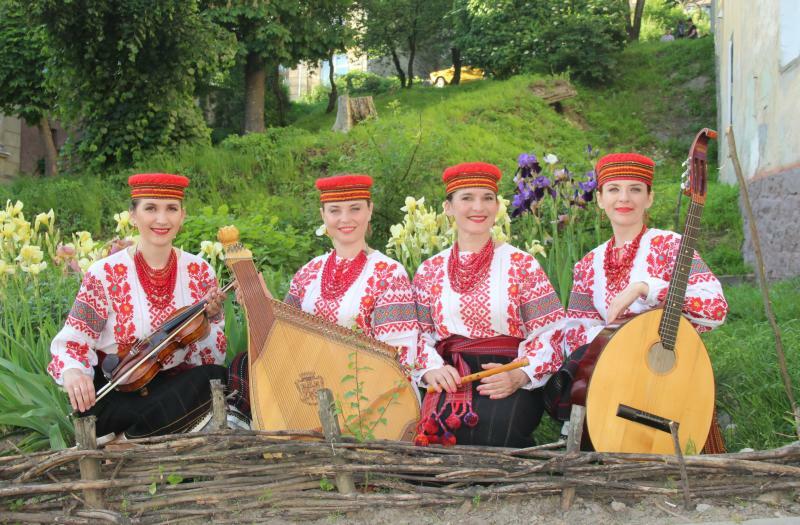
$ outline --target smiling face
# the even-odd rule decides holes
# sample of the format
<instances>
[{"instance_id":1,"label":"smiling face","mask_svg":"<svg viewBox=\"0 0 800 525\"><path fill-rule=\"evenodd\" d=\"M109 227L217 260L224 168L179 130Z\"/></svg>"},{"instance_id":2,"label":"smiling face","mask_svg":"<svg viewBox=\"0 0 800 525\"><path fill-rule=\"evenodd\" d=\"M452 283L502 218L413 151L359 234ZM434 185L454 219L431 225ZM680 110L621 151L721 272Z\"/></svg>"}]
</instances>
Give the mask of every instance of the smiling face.
<instances>
[{"instance_id":1,"label":"smiling face","mask_svg":"<svg viewBox=\"0 0 800 525\"><path fill-rule=\"evenodd\" d=\"M615 180L604 183L597 193L597 203L605 212L613 226L629 227L644 224L644 217L646 210L652 206L654 196L652 191L648 191L647 185L643 182L624 180Z\"/></svg>"},{"instance_id":2,"label":"smiling face","mask_svg":"<svg viewBox=\"0 0 800 525\"><path fill-rule=\"evenodd\" d=\"M465 188L455 191L445 202L445 211L447 215L454 217L459 235L480 236L489 233L494 225L499 206L497 196L493 191L483 188Z\"/></svg>"},{"instance_id":3,"label":"smiling face","mask_svg":"<svg viewBox=\"0 0 800 525\"><path fill-rule=\"evenodd\" d=\"M149 199L145 198L137 200L131 211L131 220L138 229L140 236L140 242L157 246L164 246L171 245L181 226L185 217L185 211L182 207L180 199Z\"/></svg>"},{"instance_id":4,"label":"smiling face","mask_svg":"<svg viewBox=\"0 0 800 525\"><path fill-rule=\"evenodd\" d=\"M371 218L373 207L372 202L365 200L353 200L337 202L324 203L321 209L321 215L327 231L333 240L334 246L338 250L356 244L364 244L367 230Z\"/></svg>"}]
</instances>

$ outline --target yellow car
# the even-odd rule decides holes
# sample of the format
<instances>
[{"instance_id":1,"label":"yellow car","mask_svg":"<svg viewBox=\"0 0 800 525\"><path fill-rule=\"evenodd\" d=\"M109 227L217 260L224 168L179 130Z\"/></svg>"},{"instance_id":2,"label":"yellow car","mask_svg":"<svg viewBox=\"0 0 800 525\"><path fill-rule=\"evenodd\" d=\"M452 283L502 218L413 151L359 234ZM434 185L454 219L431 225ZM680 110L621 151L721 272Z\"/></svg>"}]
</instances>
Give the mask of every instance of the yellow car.
<instances>
[{"instance_id":1,"label":"yellow car","mask_svg":"<svg viewBox=\"0 0 800 525\"><path fill-rule=\"evenodd\" d=\"M432 72L430 74L430 78L431 84L437 87L443 87L451 83L455 73L455 69L452 65L450 68ZM466 66L462 66L461 71L461 83L464 83L484 79L484 73L482 69Z\"/></svg>"}]
</instances>

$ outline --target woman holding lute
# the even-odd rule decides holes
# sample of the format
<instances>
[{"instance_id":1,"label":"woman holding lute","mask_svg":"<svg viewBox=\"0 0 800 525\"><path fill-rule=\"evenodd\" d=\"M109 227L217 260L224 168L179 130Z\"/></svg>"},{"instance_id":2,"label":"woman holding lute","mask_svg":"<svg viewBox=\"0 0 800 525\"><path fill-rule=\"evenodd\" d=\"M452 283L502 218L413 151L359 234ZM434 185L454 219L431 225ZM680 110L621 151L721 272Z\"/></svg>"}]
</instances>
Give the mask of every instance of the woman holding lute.
<instances>
[{"instance_id":1,"label":"woman holding lute","mask_svg":"<svg viewBox=\"0 0 800 525\"><path fill-rule=\"evenodd\" d=\"M421 335L414 375L419 385L428 389L423 405L416 443L423 446L432 443L524 447L533 444L532 434L538 425L543 409L541 387L561 363L561 332L557 329L564 315L562 306L548 279L533 256L509 245L494 241L491 232L500 205L497 195L501 172L495 165L481 163L464 163L446 169L443 174L446 192L445 212L455 220L457 239L454 245L424 262L417 271L414 284ZM488 376L471 383L462 380L474 372L496 369L513 361L523 366Z\"/></svg>"},{"instance_id":2,"label":"woman holding lute","mask_svg":"<svg viewBox=\"0 0 800 525\"><path fill-rule=\"evenodd\" d=\"M183 176L167 174L140 174L129 177L131 189L130 219L140 234L136 245L122 250L96 262L88 269L66 322L51 344L52 358L47 370L57 383L63 386L75 412L95 414L97 435L122 434L129 439L185 431L200 425L210 414L210 379L224 380L226 344L221 306L223 295L218 288L213 270L203 259L174 247L173 243L186 215L182 202L189 180ZM209 335L182 348L175 348L154 368L155 376L145 387L126 392L112 389L98 402L97 392L108 382L102 370L112 371L115 366L105 366L125 359L138 341L145 340L179 309L205 300L205 315L209 322Z\"/></svg>"},{"instance_id":3,"label":"woman holding lute","mask_svg":"<svg viewBox=\"0 0 800 525\"><path fill-rule=\"evenodd\" d=\"M596 200L610 222L613 234L610 239L593 250L575 264L574 280L569 303L564 337L566 352L572 362L577 363L590 343L609 325L615 325L634 316L664 305L681 243L681 235L669 231L646 227L647 210L653 205L654 195L652 188L655 164L649 157L632 153L609 154L600 159L595 168L598 186ZM722 325L728 308L720 283L697 253L689 251L686 290L682 302L681 313L699 333ZM617 370L620 383L628 380L625 370ZM645 366L632 357L630 367Z\"/></svg>"}]
</instances>

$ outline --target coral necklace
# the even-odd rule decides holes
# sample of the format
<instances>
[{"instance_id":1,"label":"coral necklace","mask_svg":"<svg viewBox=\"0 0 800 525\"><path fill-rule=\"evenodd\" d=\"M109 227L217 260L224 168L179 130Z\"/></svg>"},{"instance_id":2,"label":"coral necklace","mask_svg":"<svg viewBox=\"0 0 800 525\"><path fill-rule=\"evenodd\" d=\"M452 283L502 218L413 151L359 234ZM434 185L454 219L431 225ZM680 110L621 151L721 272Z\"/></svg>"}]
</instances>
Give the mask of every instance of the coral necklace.
<instances>
[{"instance_id":1,"label":"coral necklace","mask_svg":"<svg viewBox=\"0 0 800 525\"><path fill-rule=\"evenodd\" d=\"M626 244L618 249L614 249L614 240L613 235L608 243L605 252L603 266L607 282L613 284L617 284L625 277L630 275L630 271L633 265L633 261L639 248L640 242L647 229L643 224L641 232L636 236L630 244Z\"/></svg>"},{"instance_id":2,"label":"coral necklace","mask_svg":"<svg viewBox=\"0 0 800 525\"><path fill-rule=\"evenodd\" d=\"M163 309L169 305L172 301L177 275L177 257L174 249L170 249L170 254L166 266L161 269L154 269L149 266L141 252L137 250L134 256L134 261L137 274L141 285L144 290L148 300L154 308Z\"/></svg>"},{"instance_id":3,"label":"coral necklace","mask_svg":"<svg viewBox=\"0 0 800 525\"><path fill-rule=\"evenodd\" d=\"M447 270L452 290L460 294L466 294L475 287L475 285L485 279L488 274L494 253L494 243L491 237L481 250L468 256L466 261L462 262L459 252L458 242L454 243L449 256Z\"/></svg>"},{"instance_id":4,"label":"coral necklace","mask_svg":"<svg viewBox=\"0 0 800 525\"><path fill-rule=\"evenodd\" d=\"M321 294L324 299L329 300L340 298L345 294L359 276L367 262L367 256L366 251L361 251L354 259L350 260L342 259L342 262L337 262L337 256L335 248L326 260L323 270L321 285Z\"/></svg>"}]
</instances>

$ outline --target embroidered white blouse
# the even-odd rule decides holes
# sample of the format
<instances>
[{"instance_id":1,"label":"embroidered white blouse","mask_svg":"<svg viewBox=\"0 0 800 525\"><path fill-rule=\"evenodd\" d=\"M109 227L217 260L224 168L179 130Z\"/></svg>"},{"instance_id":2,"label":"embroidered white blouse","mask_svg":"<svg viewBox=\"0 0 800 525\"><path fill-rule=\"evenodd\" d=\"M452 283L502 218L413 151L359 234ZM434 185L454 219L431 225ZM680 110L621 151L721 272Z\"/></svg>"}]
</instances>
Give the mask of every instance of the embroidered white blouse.
<instances>
[{"instance_id":1,"label":"embroidered white blouse","mask_svg":"<svg viewBox=\"0 0 800 525\"><path fill-rule=\"evenodd\" d=\"M213 270L206 261L192 254L179 251L176 284L171 302L165 308L154 308L148 300L137 275L134 262L127 250L122 250L92 264L86 273L64 326L51 343L51 362L46 369L58 384L63 384L63 370L76 368L90 376L94 375L94 366L98 364L98 351L108 354L117 354L122 348L126 351L138 340L150 335L177 309L200 301L210 287L217 283ZM225 338L223 316L219 315L210 320L211 333L204 339L177 351L163 367L169 369L184 364L188 366L224 363L227 343Z\"/></svg>"},{"instance_id":2,"label":"embroidered white blouse","mask_svg":"<svg viewBox=\"0 0 800 525\"><path fill-rule=\"evenodd\" d=\"M420 266L414 279L414 290L417 303L417 313L420 324L420 337L413 375L418 384L422 385L422 376L428 371L442 367L445 363L435 348L436 343L454 334L475 339L506 335L523 339L518 348L518 357L528 357L530 364L522 368L531 380L524 388L531 389L540 387L560 367L562 360L560 324L564 316L563 307L546 275L533 256L508 244L502 244L495 249L488 276L465 295L452 290L447 273L447 262L451 251L450 247L427 260ZM470 253L461 252L460 256L465 259Z\"/></svg>"}]
</instances>

